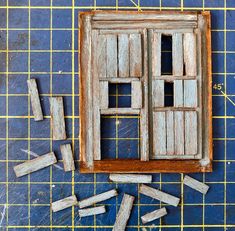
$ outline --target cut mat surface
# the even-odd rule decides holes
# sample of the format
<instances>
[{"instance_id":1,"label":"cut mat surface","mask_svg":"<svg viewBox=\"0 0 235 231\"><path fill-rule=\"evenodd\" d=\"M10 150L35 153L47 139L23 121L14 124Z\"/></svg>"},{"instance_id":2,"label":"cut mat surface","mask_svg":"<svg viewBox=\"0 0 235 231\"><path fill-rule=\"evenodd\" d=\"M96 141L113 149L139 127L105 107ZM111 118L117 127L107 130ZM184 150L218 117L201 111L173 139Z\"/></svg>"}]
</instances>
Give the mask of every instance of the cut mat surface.
<instances>
[{"instance_id":1,"label":"cut mat surface","mask_svg":"<svg viewBox=\"0 0 235 231\"><path fill-rule=\"evenodd\" d=\"M235 231L235 77L235 2L231 0L157 0L153 1L135 0L113 0L109 1L103 0L0 0L0 7L0 188L0 230L40 230L44 231L55 230L111 230L124 192L135 196L134 208L128 226L128 230L140 230L144 227L148 230L175 231ZM152 186L163 190L176 196L181 196L181 203L177 208L166 205L169 214L160 220L143 226L139 216L163 206L159 202L139 194L137 184L121 184L109 183L107 174L81 174L77 171L70 173L64 173L61 161L56 165L24 177L17 179L13 171L13 166L35 156L54 150L59 160L62 158L59 149L60 142L51 140L51 134L49 108L49 96L64 96L68 142L72 144L77 160L79 147L78 128L79 115L78 106L79 93L78 88L78 15L79 11L95 10L100 9L121 9L144 10L150 9L163 10L171 9L176 10L210 10L212 15L213 103L214 172L207 174L190 174L195 178L204 182L210 186L208 194L204 196L182 184L183 174L154 174ZM102 150L104 157L134 157L139 156L138 117L113 116L103 118L102 143ZM79 219L77 206L54 214L50 209L50 202L63 198L72 194L76 194L79 200L112 188L118 188L119 196L106 201L107 213L98 216ZM26 80L33 77L37 78L39 86L45 118L43 122L34 122L31 112ZM113 105L125 105L130 101L130 90L128 86L120 88L116 86L111 89L111 99Z\"/></svg>"}]
</instances>

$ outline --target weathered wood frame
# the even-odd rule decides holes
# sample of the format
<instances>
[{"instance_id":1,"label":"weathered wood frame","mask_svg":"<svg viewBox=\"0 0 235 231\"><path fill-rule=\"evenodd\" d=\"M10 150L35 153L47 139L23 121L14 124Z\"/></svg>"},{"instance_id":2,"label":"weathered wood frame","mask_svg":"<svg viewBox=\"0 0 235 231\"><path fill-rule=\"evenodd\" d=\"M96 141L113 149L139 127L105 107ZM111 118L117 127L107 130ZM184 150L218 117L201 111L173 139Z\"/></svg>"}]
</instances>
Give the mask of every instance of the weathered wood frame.
<instances>
[{"instance_id":1,"label":"weathered wood frame","mask_svg":"<svg viewBox=\"0 0 235 231\"><path fill-rule=\"evenodd\" d=\"M195 172L212 172L212 97L211 56L211 31L210 12L187 12L165 11L148 11L144 12L122 11L96 11L94 12L86 12L80 13L80 39L79 43L80 47L80 102L79 106L80 112L80 171L83 173L104 172L109 173L115 172L116 173L136 173L141 172L145 173L156 172L180 172L184 173ZM115 159L93 160L93 156L89 155L93 150L94 146L93 142L92 112L92 95L91 89L92 83L92 55L92 50L91 29L101 29L109 33L115 33L115 31L121 31L126 29L143 31L144 29L163 30L167 29L178 32L177 25L187 30L198 30L200 33L201 54L198 55L201 62L201 74L202 78L201 83L201 105L203 105L201 116L202 132L202 159L197 159L177 160L173 159L169 160L163 159L144 161L137 159ZM147 152L145 160L149 160ZM151 132L149 135L151 140Z\"/></svg>"}]
</instances>

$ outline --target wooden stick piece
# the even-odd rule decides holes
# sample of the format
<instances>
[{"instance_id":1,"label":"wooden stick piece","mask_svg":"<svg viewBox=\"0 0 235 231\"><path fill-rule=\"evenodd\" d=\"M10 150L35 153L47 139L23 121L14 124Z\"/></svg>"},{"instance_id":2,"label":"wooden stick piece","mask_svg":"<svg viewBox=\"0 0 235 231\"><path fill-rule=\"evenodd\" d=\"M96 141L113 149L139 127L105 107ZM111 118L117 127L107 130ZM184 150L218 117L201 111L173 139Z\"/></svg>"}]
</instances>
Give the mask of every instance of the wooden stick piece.
<instances>
[{"instance_id":1,"label":"wooden stick piece","mask_svg":"<svg viewBox=\"0 0 235 231\"><path fill-rule=\"evenodd\" d=\"M75 195L73 195L68 197L67 197L63 199L56 201L51 204L52 210L54 212L55 212L65 209L69 207L71 207L75 205L77 205L77 199Z\"/></svg>"},{"instance_id":2,"label":"wooden stick piece","mask_svg":"<svg viewBox=\"0 0 235 231\"><path fill-rule=\"evenodd\" d=\"M110 180L114 182L123 183L151 183L152 181L152 175L145 175L141 174L143 175L137 174L139 175L135 174L110 174L109 177Z\"/></svg>"},{"instance_id":3,"label":"wooden stick piece","mask_svg":"<svg viewBox=\"0 0 235 231\"><path fill-rule=\"evenodd\" d=\"M116 189L112 189L112 190L107 191L97 195L95 195L91 197L85 199L78 202L78 204L80 208L84 208L99 202L104 201L118 195Z\"/></svg>"},{"instance_id":4,"label":"wooden stick piece","mask_svg":"<svg viewBox=\"0 0 235 231\"><path fill-rule=\"evenodd\" d=\"M140 187L140 191L139 192L144 195L148 196L163 202L174 206L177 207L179 203L180 199L176 197L161 191L151 187L145 185L141 185Z\"/></svg>"},{"instance_id":5,"label":"wooden stick piece","mask_svg":"<svg viewBox=\"0 0 235 231\"><path fill-rule=\"evenodd\" d=\"M55 156L54 152L49 152L51 153L45 154L34 159L30 160L27 161L14 167L14 170L17 177L20 177L36 171L42 169L51 165L57 162L57 160Z\"/></svg>"},{"instance_id":6,"label":"wooden stick piece","mask_svg":"<svg viewBox=\"0 0 235 231\"><path fill-rule=\"evenodd\" d=\"M80 209L78 212L80 217L84 217L96 215L105 213L106 211L105 206L98 206L100 207L96 207L84 209Z\"/></svg>"},{"instance_id":7,"label":"wooden stick piece","mask_svg":"<svg viewBox=\"0 0 235 231\"><path fill-rule=\"evenodd\" d=\"M74 160L71 146L70 144L64 144L60 146L60 148L62 155L64 167L64 171L71 171L75 170Z\"/></svg>"},{"instance_id":8,"label":"wooden stick piece","mask_svg":"<svg viewBox=\"0 0 235 231\"><path fill-rule=\"evenodd\" d=\"M142 223L145 224L149 222L153 221L162 217L166 215L167 215L167 211L165 207L164 208L158 209L146 214L143 216L141 216Z\"/></svg>"},{"instance_id":9,"label":"wooden stick piece","mask_svg":"<svg viewBox=\"0 0 235 231\"><path fill-rule=\"evenodd\" d=\"M184 184L197 191L203 194L206 194L209 188L209 186L191 177L187 175L185 175L183 182Z\"/></svg>"}]
</instances>

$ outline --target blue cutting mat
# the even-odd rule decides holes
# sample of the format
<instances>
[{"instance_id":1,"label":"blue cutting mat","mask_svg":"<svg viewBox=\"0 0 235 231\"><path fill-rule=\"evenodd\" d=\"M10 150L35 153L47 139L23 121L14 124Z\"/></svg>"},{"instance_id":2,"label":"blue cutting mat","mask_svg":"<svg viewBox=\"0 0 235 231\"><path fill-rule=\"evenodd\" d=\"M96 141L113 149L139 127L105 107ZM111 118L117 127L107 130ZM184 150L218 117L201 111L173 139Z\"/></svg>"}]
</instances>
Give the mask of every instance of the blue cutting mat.
<instances>
[{"instance_id":1,"label":"blue cutting mat","mask_svg":"<svg viewBox=\"0 0 235 231\"><path fill-rule=\"evenodd\" d=\"M235 225L235 79L235 0L229 0L117 0L0 0L0 222L1 230L36 230L45 231L54 230L58 231L67 230L111 230L124 191L137 197L128 226L128 230L150 230L173 231L235 231ZM143 226L140 220L140 216L164 205L138 193L138 184L116 184L108 182L108 174L81 174L77 171L65 174L61 169L62 165L61 161L58 164L24 177L17 179L13 171L13 166L23 161L48 152L54 150L59 160L62 158L59 149L60 142L51 141L51 133L48 100L51 95L58 96L64 96L68 140L72 145L77 158L79 145L78 132L79 115L78 108L78 15L79 11L94 10L97 9L122 9L143 10L150 9L163 10L167 9L184 10L210 10L212 14L213 81L214 172L206 174L192 174L192 176L207 183L211 188L207 195L203 196L180 183L184 175L178 174L153 174L153 187L159 188L181 198L181 204L176 208L166 205L169 215L160 220ZM116 156L124 158L139 155L138 117L113 116L103 118L104 127L102 131L102 152L105 157ZM79 200L112 188L118 188L119 196L105 202L108 212L105 214L80 220L77 213L78 207L70 208L60 212L51 214L50 202L76 193ZM42 122L34 122L30 108L30 101L27 90L26 79L37 78L39 86L45 118ZM130 98L128 86L121 88L114 86L110 94L114 105L129 103Z\"/></svg>"}]
</instances>

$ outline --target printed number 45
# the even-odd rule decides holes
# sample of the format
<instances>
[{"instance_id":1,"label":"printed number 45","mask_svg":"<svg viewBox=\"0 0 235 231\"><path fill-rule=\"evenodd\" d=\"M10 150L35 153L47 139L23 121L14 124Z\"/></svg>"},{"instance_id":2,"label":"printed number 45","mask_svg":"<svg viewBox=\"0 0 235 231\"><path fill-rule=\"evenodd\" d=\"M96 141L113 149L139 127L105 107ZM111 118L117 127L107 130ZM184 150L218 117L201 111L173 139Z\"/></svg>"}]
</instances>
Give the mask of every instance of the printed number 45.
<instances>
[{"instance_id":1,"label":"printed number 45","mask_svg":"<svg viewBox=\"0 0 235 231\"><path fill-rule=\"evenodd\" d=\"M222 90L223 86L223 83L219 84L215 84L213 85L213 89L220 90Z\"/></svg>"}]
</instances>

